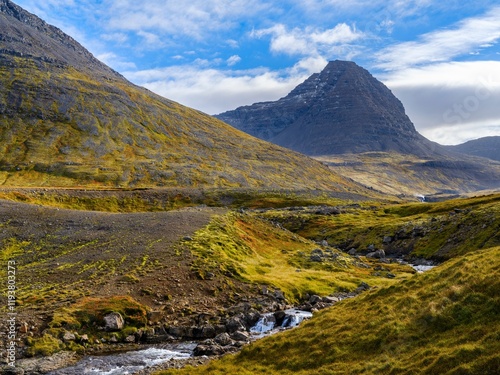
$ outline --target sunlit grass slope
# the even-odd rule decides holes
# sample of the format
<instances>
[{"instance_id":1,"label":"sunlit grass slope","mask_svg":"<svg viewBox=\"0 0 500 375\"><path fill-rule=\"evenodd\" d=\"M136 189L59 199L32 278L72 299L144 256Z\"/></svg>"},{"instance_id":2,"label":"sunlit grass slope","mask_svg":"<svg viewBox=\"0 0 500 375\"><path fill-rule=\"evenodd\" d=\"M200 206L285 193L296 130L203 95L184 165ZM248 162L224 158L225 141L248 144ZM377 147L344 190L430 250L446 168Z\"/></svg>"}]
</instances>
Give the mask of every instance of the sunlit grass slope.
<instances>
[{"instance_id":1,"label":"sunlit grass slope","mask_svg":"<svg viewBox=\"0 0 500 375\"><path fill-rule=\"evenodd\" d=\"M325 256L322 262L311 261L311 252L319 247L316 243L248 214L230 213L216 218L205 228L197 232L192 241L185 242L196 257L194 269L202 279L209 273L225 273L250 283L273 286L282 290L289 302L297 302L308 294L328 295L337 292L353 291L362 281L373 285L388 285L408 276L414 272L410 267L396 264L384 264L385 272L376 272L366 264L369 260L359 261L335 249L323 249ZM387 272L393 273L396 278L387 278Z\"/></svg>"},{"instance_id":2,"label":"sunlit grass slope","mask_svg":"<svg viewBox=\"0 0 500 375\"><path fill-rule=\"evenodd\" d=\"M293 330L278 334L252 344L236 356L229 356L199 368L187 368L181 371L168 371L161 374L271 374L308 374L465 374L490 375L497 374L500 367L500 293L500 248L496 247L456 258L424 274L417 274L409 279L390 287L373 290L354 299L346 300L316 315L312 320Z\"/></svg>"},{"instance_id":3,"label":"sunlit grass slope","mask_svg":"<svg viewBox=\"0 0 500 375\"><path fill-rule=\"evenodd\" d=\"M373 245L377 248L383 248L387 253L396 255L411 254L415 256L442 260L476 250L500 245L500 194L430 203L416 203L394 204L367 202L356 205L340 206L341 214L328 216L282 210L269 211L261 215L266 219L278 222L288 229L306 238L317 241L327 240L330 245L346 250L353 248L362 252L367 250L368 246Z\"/></svg>"},{"instance_id":4,"label":"sunlit grass slope","mask_svg":"<svg viewBox=\"0 0 500 375\"><path fill-rule=\"evenodd\" d=\"M326 166L302 155L256 139L208 115L163 98L115 76L103 77L65 65L60 65L33 58L6 54L0 57L0 185L15 186L120 186L263 187L299 189L363 190L360 186L328 170Z\"/></svg>"}]
</instances>

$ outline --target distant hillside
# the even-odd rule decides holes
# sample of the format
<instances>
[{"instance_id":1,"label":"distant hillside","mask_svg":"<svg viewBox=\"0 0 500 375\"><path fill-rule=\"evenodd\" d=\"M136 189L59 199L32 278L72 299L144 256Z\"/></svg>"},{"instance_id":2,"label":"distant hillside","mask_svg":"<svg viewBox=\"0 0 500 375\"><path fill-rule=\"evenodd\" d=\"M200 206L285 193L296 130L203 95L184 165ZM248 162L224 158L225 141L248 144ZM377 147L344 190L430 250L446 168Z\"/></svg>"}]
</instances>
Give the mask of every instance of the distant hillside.
<instances>
[{"instance_id":1,"label":"distant hillside","mask_svg":"<svg viewBox=\"0 0 500 375\"><path fill-rule=\"evenodd\" d=\"M492 136L488 137L485 137L474 140L472 140L462 144L454 146L445 146L450 150L456 152L477 156L483 157L495 160L500 161L500 136Z\"/></svg>"},{"instance_id":2,"label":"distant hillside","mask_svg":"<svg viewBox=\"0 0 500 375\"><path fill-rule=\"evenodd\" d=\"M95 58L71 37L7 0L0 0L0 185L59 185L168 186L201 186L256 187L345 190L362 189L354 183L347 181L316 161L249 136L208 115L163 98L132 84Z\"/></svg>"},{"instance_id":3,"label":"distant hillside","mask_svg":"<svg viewBox=\"0 0 500 375\"><path fill-rule=\"evenodd\" d=\"M369 72L352 62L336 60L331 62L319 73L314 74L284 97L274 102L257 103L215 116L240 129L261 138L308 155L316 156L374 151L408 153L420 156L432 155L438 152L446 152L440 146L429 141L419 134L405 112L402 104L387 87L373 77Z\"/></svg>"}]
</instances>

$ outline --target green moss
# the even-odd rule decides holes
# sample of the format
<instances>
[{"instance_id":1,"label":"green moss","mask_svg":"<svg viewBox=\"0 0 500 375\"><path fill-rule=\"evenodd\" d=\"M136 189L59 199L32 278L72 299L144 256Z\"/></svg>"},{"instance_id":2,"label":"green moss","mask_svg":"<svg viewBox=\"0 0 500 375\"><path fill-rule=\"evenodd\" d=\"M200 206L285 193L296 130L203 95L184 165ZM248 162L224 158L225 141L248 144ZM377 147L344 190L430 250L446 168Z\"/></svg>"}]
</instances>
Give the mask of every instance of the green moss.
<instances>
[{"instance_id":1,"label":"green moss","mask_svg":"<svg viewBox=\"0 0 500 375\"><path fill-rule=\"evenodd\" d=\"M67 308L60 309L55 312L52 320L49 324L50 327L55 328L62 327L67 329L80 330L78 329L88 330L96 327L103 326L103 319L105 315L112 312L119 312L123 317L127 326L132 327L142 327L146 325L147 321L147 308L128 296L114 296L109 298L93 298L87 297L74 304Z\"/></svg>"},{"instance_id":2,"label":"green moss","mask_svg":"<svg viewBox=\"0 0 500 375\"><path fill-rule=\"evenodd\" d=\"M26 354L29 356L35 356L40 355L45 356L49 356L65 348L61 340L58 339L49 334L45 334L39 338L32 338L30 336L27 340L27 347Z\"/></svg>"}]
</instances>

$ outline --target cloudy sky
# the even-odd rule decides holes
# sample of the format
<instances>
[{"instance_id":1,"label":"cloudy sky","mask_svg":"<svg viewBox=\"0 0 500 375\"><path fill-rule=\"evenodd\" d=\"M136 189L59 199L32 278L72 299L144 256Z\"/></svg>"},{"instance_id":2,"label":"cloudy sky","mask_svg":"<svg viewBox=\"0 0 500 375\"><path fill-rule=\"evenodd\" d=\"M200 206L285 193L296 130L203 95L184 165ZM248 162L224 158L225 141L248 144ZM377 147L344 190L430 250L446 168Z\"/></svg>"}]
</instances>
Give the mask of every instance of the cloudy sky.
<instances>
[{"instance_id":1,"label":"cloudy sky","mask_svg":"<svg viewBox=\"0 0 500 375\"><path fill-rule=\"evenodd\" d=\"M13 0L18 4L74 37L97 57L134 82L170 99L211 114L262 101L275 100L284 96L312 73L321 71L329 60L352 60L367 69L390 88L403 103L416 128L429 139L445 144L455 144L487 135L500 135L500 2L496 0L478 0L467 2L459 0L79 0Z\"/></svg>"}]
</instances>

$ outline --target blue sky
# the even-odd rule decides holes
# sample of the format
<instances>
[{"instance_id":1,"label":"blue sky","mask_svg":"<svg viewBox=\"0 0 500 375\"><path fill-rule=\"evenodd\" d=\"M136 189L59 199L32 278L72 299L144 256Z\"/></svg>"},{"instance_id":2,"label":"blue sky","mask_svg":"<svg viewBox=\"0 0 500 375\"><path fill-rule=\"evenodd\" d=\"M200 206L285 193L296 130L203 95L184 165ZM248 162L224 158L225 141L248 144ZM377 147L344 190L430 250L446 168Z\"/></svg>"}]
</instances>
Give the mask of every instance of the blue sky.
<instances>
[{"instance_id":1,"label":"blue sky","mask_svg":"<svg viewBox=\"0 0 500 375\"><path fill-rule=\"evenodd\" d=\"M330 59L352 60L367 69L390 88L403 103L417 130L430 139L445 144L455 144L487 135L500 135L500 0L479 0L471 2L460 0L352 0L189 0L13 0L19 5L71 35L100 59L135 83L146 87L168 98L211 114L262 101L275 100L284 96L311 74L322 70Z\"/></svg>"}]
</instances>

